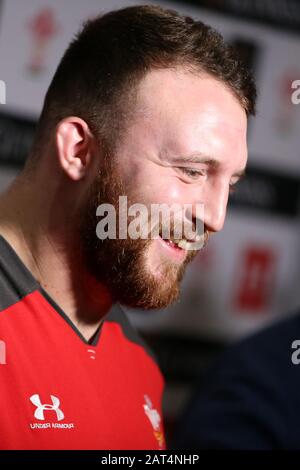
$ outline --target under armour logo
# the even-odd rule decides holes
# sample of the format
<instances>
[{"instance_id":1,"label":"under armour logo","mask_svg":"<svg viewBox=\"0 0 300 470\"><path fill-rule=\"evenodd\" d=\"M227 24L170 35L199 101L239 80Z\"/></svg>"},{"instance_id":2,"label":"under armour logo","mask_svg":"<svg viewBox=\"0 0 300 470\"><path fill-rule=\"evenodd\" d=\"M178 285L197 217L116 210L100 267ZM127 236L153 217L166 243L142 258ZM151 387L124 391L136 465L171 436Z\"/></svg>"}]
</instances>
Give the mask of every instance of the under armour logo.
<instances>
[{"instance_id":1,"label":"under armour logo","mask_svg":"<svg viewBox=\"0 0 300 470\"><path fill-rule=\"evenodd\" d=\"M34 417L39 420L45 420L44 413L44 411L54 411L56 412L57 420L59 421L63 419L64 419L64 414L59 408L60 404L60 400L56 397L52 395L50 395L52 401L52 405L50 404L42 404L40 400L39 394L35 394L30 397L30 401L38 408L35 410Z\"/></svg>"}]
</instances>

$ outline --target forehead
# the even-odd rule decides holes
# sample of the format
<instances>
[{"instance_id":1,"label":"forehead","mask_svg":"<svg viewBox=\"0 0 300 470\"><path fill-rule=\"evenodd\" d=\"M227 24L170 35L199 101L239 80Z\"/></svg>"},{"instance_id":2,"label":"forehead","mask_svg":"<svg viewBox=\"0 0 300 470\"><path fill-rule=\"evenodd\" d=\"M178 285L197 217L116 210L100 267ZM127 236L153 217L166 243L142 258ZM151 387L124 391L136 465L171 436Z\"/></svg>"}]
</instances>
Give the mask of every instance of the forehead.
<instances>
[{"instance_id":1,"label":"forehead","mask_svg":"<svg viewBox=\"0 0 300 470\"><path fill-rule=\"evenodd\" d=\"M241 159L246 158L246 142L247 120L245 111L231 90L218 80L208 75L193 74L183 69L163 69L149 72L139 85L137 96L138 121L142 127L146 125L158 143L183 154L202 152L203 153L213 153L216 157L234 152Z\"/></svg>"}]
</instances>

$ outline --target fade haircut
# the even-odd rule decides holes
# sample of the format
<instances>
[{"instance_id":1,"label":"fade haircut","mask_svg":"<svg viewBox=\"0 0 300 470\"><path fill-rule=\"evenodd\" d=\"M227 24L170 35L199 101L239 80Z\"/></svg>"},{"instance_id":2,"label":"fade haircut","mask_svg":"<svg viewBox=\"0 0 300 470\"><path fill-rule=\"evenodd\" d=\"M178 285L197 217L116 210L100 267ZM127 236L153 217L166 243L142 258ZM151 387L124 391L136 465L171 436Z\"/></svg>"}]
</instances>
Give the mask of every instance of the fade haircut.
<instances>
[{"instance_id":1,"label":"fade haircut","mask_svg":"<svg viewBox=\"0 0 300 470\"><path fill-rule=\"evenodd\" d=\"M234 49L224 41L221 35L211 27L198 20L182 15L175 11L152 5L145 5L125 8L111 12L87 21L67 49L56 71L46 95L42 112L38 124L36 137L31 157L34 160L49 137L49 132L65 117L75 115L85 120L96 137L112 151L120 138L134 112L134 106L138 84L145 75L153 69L185 67L193 72L208 74L226 85L237 98L247 115L255 114L256 89L251 73L241 62Z\"/></svg>"}]
</instances>

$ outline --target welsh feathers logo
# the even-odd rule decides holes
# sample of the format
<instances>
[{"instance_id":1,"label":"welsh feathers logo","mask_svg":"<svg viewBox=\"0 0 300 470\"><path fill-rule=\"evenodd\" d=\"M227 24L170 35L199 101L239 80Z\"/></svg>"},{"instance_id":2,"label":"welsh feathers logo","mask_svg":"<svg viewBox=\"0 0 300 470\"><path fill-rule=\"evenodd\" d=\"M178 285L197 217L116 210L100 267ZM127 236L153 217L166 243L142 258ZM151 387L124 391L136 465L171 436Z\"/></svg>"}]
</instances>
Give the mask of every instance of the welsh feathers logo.
<instances>
[{"instance_id":1,"label":"welsh feathers logo","mask_svg":"<svg viewBox=\"0 0 300 470\"><path fill-rule=\"evenodd\" d=\"M159 445L159 446L161 450L164 446L164 436L161 425L161 419L160 415L156 409L154 409L151 401L148 395L144 395L144 398L145 402L143 406L144 411L150 422L152 426L154 431L154 435Z\"/></svg>"}]
</instances>

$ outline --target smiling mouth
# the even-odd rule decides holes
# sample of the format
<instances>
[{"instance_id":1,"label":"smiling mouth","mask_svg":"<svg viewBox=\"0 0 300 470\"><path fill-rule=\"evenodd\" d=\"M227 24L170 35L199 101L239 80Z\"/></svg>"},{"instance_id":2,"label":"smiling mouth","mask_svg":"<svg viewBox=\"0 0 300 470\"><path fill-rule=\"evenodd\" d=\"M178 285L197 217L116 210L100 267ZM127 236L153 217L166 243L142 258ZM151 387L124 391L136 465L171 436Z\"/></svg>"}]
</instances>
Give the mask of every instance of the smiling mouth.
<instances>
[{"instance_id":1,"label":"smiling mouth","mask_svg":"<svg viewBox=\"0 0 300 470\"><path fill-rule=\"evenodd\" d=\"M184 238L182 239L177 240L172 238L168 239L164 238L160 235L160 237L167 245L176 250L180 252L181 251L187 251L193 249L193 245L196 243L200 242L202 237L200 235L196 235L195 240L188 240Z\"/></svg>"},{"instance_id":2,"label":"smiling mouth","mask_svg":"<svg viewBox=\"0 0 300 470\"><path fill-rule=\"evenodd\" d=\"M169 247L174 249L178 251L179 252L180 252L184 251L184 248L180 246L179 245L178 243L170 239L165 239L161 237L160 237Z\"/></svg>"}]
</instances>

